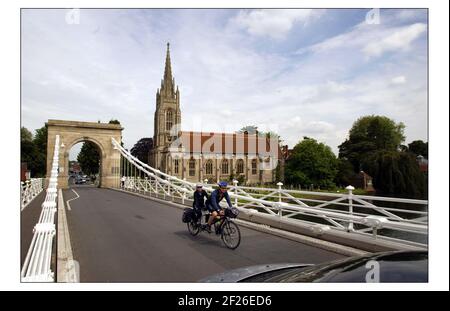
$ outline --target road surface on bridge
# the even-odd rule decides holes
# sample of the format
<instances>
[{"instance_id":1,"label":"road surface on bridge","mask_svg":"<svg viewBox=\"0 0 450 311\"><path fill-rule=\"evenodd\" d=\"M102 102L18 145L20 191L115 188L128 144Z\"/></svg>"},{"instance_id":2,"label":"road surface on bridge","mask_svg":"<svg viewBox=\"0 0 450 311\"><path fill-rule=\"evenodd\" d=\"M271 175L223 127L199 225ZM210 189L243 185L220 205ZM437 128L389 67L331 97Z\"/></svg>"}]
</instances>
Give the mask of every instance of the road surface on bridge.
<instances>
[{"instance_id":1,"label":"road surface on bridge","mask_svg":"<svg viewBox=\"0 0 450 311\"><path fill-rule=\"evenodd\" d=\"M73 187L79 197L70 189L64 191L64 201L70 200L70 210L66 210L74 259L80 263L80 282L193 282L210 275L231 269L260 264L289 262L294 263L317 263L344 257L335 253L246 228L241 225L242 241L238 249L230 250L223 245L219 236L202 232L196 238L190 235L185 224L181 222L182 210L163 203L108 189L101 189L90 186Z\"/></svg>"}]
</instances>

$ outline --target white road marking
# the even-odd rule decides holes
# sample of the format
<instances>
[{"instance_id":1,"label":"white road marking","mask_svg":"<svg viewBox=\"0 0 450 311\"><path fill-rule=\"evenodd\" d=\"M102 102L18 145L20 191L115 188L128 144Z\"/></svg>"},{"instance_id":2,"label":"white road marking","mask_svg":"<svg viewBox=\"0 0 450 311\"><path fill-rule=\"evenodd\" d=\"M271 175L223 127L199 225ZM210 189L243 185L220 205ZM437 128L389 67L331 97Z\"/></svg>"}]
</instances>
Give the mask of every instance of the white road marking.
<instances>
[{"instance_id":1,"label":"white road marking","mask_svg":"<svg viewBox=\"0 0 450 311\"><path fill-rule=\"evenodd\" d=\"M77 196L77 197L70 199L66 201L67 208L70 212L71 210L71 208L69 202L73 200L78 199L80 197L77 192L73 189L71 189Z\"/></svg>"}]
</instances>

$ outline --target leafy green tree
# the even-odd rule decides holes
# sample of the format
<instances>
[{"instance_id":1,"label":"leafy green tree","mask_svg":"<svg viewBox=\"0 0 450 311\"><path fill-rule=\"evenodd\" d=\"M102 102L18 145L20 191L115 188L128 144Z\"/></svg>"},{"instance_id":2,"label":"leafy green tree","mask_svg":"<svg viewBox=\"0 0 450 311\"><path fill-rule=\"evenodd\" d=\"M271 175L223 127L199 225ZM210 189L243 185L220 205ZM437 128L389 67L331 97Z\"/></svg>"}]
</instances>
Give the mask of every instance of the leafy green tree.
<instances>
[{"instance_id":1,"label":"leafy green tree","mask_svg":"<svg viewBox=\"0 0 450 311\"><path fill-rule=\"evenodd\" d=\"M37 176L35 169L36 167L36 161L38 157L38 152L36 147L34 143L26 137L22 137L25 139L21 139L21 163L26 163L27 165L27 169L31 171L31 176L33 177Z\"/></svg>"},{"instance_id":2,"label":"leafy green tree","mask_svg":"<svg viewBox=\"0 0 450 311\"><path fill-rule=\"evenodd\" d=\"M373 177L373 184L378 194L389 196L398 196L402 197L423 199L427 197L427 183L426 176L419 169L415 156L410 153L394 151L385 151L383 150L375 153L363 161L363 168L367 173Z\"/></svg>"},{"instance_id":3,"label":"leafy green tree","mask_svg":"<svg viewBox=\"0 0 450 311\"><path fill-rule=\"evenodd\" d=\"M404 131L405 127L403 123L396 123L392 120L384 116L378 116L372 115L359 118L353 125L349 133L349 138L344 141L339 147L339 158L345 158L352 164L355 172L358 172L361 168L361 161L373 153L381 150L390 151L395 151L399 149L401 144L405 140Z\"/></svg>"},{"instance_id":4,"label":"leafy green tree","mask_svg":"<svg viewBox=\"0 0 450 311\"><path fill-rule=\"evenodd\" d=\"M119 124L120 126L120 121L116 119L112 119L107 123L112 124Z\"/></svg>"},{"instance_id":5,"label":"leafy green tree","mask_svg":"<svg viewBox=\"0 0 450 311\"><path fill-rule=\"evenodd\" d=\"M44 126L36 130L35 133L33 141L34 144L37 149L37 153L34 170L35 170L35 176L45 176L46 172L47 147L47 134L48 136L47 126L44 125Z\"/></svg>"},{"instance_id":6,"label":"leafy green tree","mask_svg":"<svg viewBox=\"0 0 450 311\"><path fill-rule=\"evenodd\" d=\"M421 140L416 140L408 144L408 151L412 153L417 156L421 155L425 158L428 159L428 142L426 142L426 143Z\"/></svg>"},{"instance_id":7,"label":"leafy green tree","mask_svg":"<svg viewBox=\"0 0 450 311\"><path fill-rule=\"evenodd\" d=\"M335 181L337 185L341 187L345 187L351 184L351 178L356 175L355 174L352 164L346 159L339 158L337 164L337 172Z\"/></svg>"},{"instance_id":8,"label":"leafy green tree","mask_svg":"<svg viewBox=\"0 0 450 311\"><path fill-rule=\"evenodd\" d=\"M27 163L27 167L31 172L31 177L44 177L46 172L46 157L47 149L46 151L47 141L47 129L45 126L41 128L36 130L34 137L29 130L24 127L21 128L21 162Z\"/></svg>"},{"instance_id":9,"label":"leafy green tree","mask_svg":"<svg viewBox=\"0 0 450 311\"><path fill-rule=\"evenodd\" d=\"M322 143L318 143L315 139L304 137L304 139L294 147L291 156L286 164L285 175L285 179L288 184L307 186L314 185L323 188L331 188L335 186L334 181L336 176L338 163L336 157L329 146Z\"/></svg>"},{"instance_id":10,"label":"leafy green tree","mask_svg":"<svg viewBox=\"0 0 450 311\"><path fill-rule=\"evenodd\" d=\"M141 161L149 165L148 161L148 157L149 153L153 147L153 139L151 138L141 138L131 149L130 151L132 155L136 157Z\"/></svg>"},{"instance_id":11,"label":"leafy green tree","mask_svg":"<svg viewBox=\"0 0 450 311\"><path fill-rule=\"evenodd\" d=\"M85 174L90 175L97 174L99 171L100 152L96 144L92 142L86 141L83 145L77 157L77 160L82 170Z\"/></svg>"},{"instance_id":12,"label":"leafy green tree","mask_svg":"<svg viewBox=\"0 0 450 311\"><path fill-rule=\"evenodd\" d=\"M32 134L27 128L23 127L21 127L21 142L26 141L31 142L33 139Z\"/></svg>"},{"instance_id":13,"label":"leafy green tree","mask_svg":"<svg viewBox=\"0 0 450 311\"><path fill-rule=\"evenodd\" d=\"M241 128L238 132L241 133L247 132L249 134L254 134L258 131L258 127L254 125L247 125L249 126L245 126Z\"/></svg>"}]
</instances>

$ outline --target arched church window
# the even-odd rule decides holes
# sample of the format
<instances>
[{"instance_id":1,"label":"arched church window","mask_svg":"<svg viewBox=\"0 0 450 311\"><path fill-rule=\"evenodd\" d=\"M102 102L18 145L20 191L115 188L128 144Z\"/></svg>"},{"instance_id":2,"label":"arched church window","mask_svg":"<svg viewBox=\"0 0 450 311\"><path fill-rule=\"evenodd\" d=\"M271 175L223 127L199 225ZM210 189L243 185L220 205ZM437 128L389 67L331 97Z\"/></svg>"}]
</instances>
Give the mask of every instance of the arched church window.
<instances>
[{"instance_id":1,"label":"arched church window","mask_svg":"<svg viewBox=\"0 0 450 311\"><path fill-rule=\"evenodd\" d=\"M196 164L195 158L194 160L193 158L189 160L189 176L195 176L195 172Z\"/></svg>"},{"instance_id":2,"label":"arched church window","mask_svg":"<svg viewBox=\"0 0 450 311\"><path fill-rule=\"evenodd\" d=\"M253 159L251 163L252 171L252 173L253 175L257 174L257 160L255 159Z\"/></svg>"},{"instance_id":3,"label":"arched church window","mask_svg":"<svg viewBox=\"0 0 450 311\"><path fill-rule=\"evenodd\" d=\"M206 174L211 175L213 174L213 164L212 160L208 160L206 164Z\"/></svg>"},{"instance_id":4,"label":"arched church window","mask_svg":"<svg viewBox=\"0 0 450 311\"><path fill-rule=\"evenodd\" d=\"M171 129L173 125L173 113L171 109L170 109L166 111L166 129L167 131L171 130Z\"/></svg>"},{"instance_id":5,"label":"arched church window","mask_svg":"<svg viewBox=\"0 0 450 311\"><path fill-rule=\"evenodd\" d=\"M242 159L238 159L237 162L237 166L236 171L237 169L237 174L243 174L244 172L244 161Z\"/></svg>"},{"instance_id":6,"label":"arched church window","mask_svg":"<svg viewBox=\"0 0 450 311\"><path fill-rule=\"evenodd\" d=\"M174 161L174 173L177 174L179 173L179 161L180 160L176 159Z\"/></svg>"},{"instance_id":7,"label":"arched church window","mask_svg":"<svg viewBox=\"0 0 450 311\"><path fill-rule=\"evenodd\" d=\"M229 161L227 159L223 159L225 160L222 160L222 164L221 171L222 169L222 174L228 174L229 172Z\"/></svg>"}]
</instances>

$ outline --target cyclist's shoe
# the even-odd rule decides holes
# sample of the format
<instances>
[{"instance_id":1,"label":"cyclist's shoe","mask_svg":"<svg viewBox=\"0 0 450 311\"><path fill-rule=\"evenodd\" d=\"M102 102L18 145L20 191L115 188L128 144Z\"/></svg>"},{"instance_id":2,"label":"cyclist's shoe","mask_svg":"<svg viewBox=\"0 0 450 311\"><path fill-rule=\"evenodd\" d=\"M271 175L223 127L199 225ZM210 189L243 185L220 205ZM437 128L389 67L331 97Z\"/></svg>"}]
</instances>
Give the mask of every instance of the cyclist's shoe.
<instances>
[{"instance_id":1,"label":"cyclist's shoe","mask_svg":"<svg viewBox=\"0 0 450 311\"><path fill-rule=\"evenodd\" d=\"M204 230L208 232L209 233L213 232L211 230L211 226L207 224L206 224L204 228Z\"/></svg>"}]
</instances>

